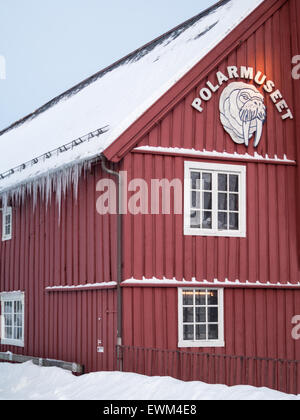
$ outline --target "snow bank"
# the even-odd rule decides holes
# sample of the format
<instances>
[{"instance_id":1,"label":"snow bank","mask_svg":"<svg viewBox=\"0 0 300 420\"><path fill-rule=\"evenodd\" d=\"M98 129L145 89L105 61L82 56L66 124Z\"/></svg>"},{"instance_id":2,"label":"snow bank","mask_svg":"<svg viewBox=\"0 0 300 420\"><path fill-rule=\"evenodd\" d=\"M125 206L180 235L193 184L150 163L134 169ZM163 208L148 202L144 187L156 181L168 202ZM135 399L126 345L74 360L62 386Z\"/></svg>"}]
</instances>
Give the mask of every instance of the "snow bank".
<instances>
[{"instance_id":1,"label":"snow bank","mask_svg":"<svg viewBox=\"0 0 300 420\"><path fill-rule=\"evenodd\" d=\"M149 377L131 373L105 372L91 373L76 378L71 373L55 367L48 368L35 366L30 362L22 364L16 364L0 363L0 400L16 399L21 400L73 400L77 399L88 400L300 400L300 396L288 395L265 388L256 388L248 386L241 386L229 387L222 385L210 385L199 382L182 382L169 377Z\"/></svg>"}]
</instances>

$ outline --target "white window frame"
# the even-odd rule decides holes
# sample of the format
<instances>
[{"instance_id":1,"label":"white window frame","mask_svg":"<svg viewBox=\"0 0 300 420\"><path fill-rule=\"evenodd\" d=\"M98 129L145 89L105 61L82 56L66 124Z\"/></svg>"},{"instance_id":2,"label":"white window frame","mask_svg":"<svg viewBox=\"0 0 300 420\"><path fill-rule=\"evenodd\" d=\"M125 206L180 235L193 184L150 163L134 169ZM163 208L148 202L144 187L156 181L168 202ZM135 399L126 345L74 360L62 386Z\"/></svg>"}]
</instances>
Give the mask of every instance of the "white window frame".
<instances>
[{"instance_id":1,"label":"white window frame","mask_svg":"<svg viewBox=\"0 0 300 420\"><path fill-rule=\"evenodd\" d=\"M225 347L224 334L224 288L208 288L179 288L178 291L178 347L181 348L204 347L204 348L217 347ZM184 340L183 337L183 299L183 291L200 291L206 291L213 290L218 292L218 340ZM198 324L195 321L194 324Z\"/></svg>"},{"instance_id":2,"label":"white window frame","mask_svg":"<svg viewBox=\"0 0 300 420\"><path fill-rule=\"evenodd\" d=\"M10 345L20 347L24 347L24 317L25 309L24 304L25 300L25 296L24 292L16 292L8 292L0 293L1 311L1 345ZM22 305L22 335L21 339L15 339L5 338L5 327L4 306L4 302L14 302L16 301L21 301ZM13 332L15 327L14 322L14 316L12 316L12 326ZM11 314L14 315L14 312Z\"/></svg>"},{"instance_id":3,"label":"white window frame","mask_svg":"<svg viewBox=\"0 0 300 420\"><path fill-rule=\"evenodd\" d=\"M229 237L246 237L246 166L239 165L217 164L213 163L193 162L185 161L184 201L184 236L206 236ZM204 171L212 173L212 210L213 224L212 229L192 228L190 227L191 197L191 171ZM217 226L218 216L218 192L217 185L218 173L230 174L235 175L239 175L239 230L219 230Z\"/></svg>"},{"instance_id":4,"label":"white window frame","mask_svg":"<svg viewBox=\"0 0 300 420\"><path fill-rule=\"evenodd\" d=\"M7 207L2 209L2 241L12 240L12 207ZM10 233L6 233L6 225L7 227L6 218L8 216L10 217L9 232Z\"/></svg>"}]
</instances>

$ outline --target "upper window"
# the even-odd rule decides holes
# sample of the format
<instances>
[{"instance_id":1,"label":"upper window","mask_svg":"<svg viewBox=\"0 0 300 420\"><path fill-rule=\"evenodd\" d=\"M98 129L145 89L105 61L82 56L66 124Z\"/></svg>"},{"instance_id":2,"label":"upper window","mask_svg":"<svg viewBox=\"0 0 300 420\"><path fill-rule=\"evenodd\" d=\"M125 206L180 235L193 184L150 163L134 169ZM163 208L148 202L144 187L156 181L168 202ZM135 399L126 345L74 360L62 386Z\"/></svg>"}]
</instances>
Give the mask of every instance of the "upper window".
<instances>
[{"instance_id":1,"label":"upper window","mask_svg":"<svg viewBox=\"0 0 300 420\"><path fill-rule=\"evenodd\" d=\"M12 209L11 207L7 207L7 208L2 210L2 241L10 240L12 237Z\"/></svg>"},{"instance_id":2,"label":"upper window","mask_svg":"<svg viewBox=\"0 0 300 420\"><path fill-rule=\"evenodd\" d=\"M13 345L23 347L24 345L24 293L20 292L11 292L7 293L0 293L1 309L1 344L9 345Z\"/></svg>"},{"instance_id":3,"label":"upper window","mask_svg":"<svg viewBox=\"0 0 300 420\"><path fill-rule=\"evenodd\" d=\"M184 230L185 235L221 236L246 237L246 166L215 164L196 162L185 162L185 178L184 199L185 203Z\"/></svg>"},{"instance_id":4,"label":"upper window","mask_svg":"<svg viewBox=\"0 0 300 420\"><path fill-rule=\"evenodd\" d=\"M178 347L225 347L224 338L223 289L206 289L198 288L196 289L179 289L178 296L179 299L178 304L179 314L178 312L179 342Z\"/></svg>"}]
</instances>

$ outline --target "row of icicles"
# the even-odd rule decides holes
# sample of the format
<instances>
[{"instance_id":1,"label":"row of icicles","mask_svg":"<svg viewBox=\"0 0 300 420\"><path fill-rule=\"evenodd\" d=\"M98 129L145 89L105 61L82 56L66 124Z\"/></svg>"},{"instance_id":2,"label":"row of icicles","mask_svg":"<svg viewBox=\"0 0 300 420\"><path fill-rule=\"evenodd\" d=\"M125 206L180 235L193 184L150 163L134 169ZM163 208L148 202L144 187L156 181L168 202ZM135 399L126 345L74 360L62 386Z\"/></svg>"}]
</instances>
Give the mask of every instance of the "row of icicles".
<instances>
[{"instance_id":1,"label":"row of icicles","mask_svg":"<svg viewBox=\"0 0 300 420\"><path fill-rule=\"evenodd\" d=\"M73 186L74 195L77 200L78 192L78 184L81 174L91 170L91 161L84 161L64 168L55 172L50 172L38 178L32 180L6 191L0 193L0 198L3 209L12 205L19 206L23 204L28 196L32 197L33 211L36 207L38 195L45 203L46 209L51 202L53 193L54 193L59 212L59 220L60 218L61 202L63 197L65 197L68 189Z\"/></svg>"}]
</instances>

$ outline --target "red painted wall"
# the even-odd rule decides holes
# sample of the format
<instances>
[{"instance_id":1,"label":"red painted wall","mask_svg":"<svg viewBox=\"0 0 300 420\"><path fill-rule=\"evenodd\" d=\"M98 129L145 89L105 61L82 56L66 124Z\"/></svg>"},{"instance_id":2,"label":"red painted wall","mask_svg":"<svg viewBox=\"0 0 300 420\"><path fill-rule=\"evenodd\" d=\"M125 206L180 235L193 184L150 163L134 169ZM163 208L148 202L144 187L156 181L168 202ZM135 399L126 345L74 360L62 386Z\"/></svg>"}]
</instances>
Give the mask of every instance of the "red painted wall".
<instances>
[{"instance_id":1,"label":"red painted wall","mask_svg":"<svg viewBox=\"0 0 300 420\"><path fill-rule=\"evenodd\" d=\"M284 392L300 394L300 341L293 340L291 334L293 326L291 321L296 309L300 307L300 290L279 290L237 289L225 288L224 297L225 348L202 348L178 349L177 344L178 335L177 310L177 288L125 287L124 292L124 304L128 309L124 315L124 341L125 345L123 353L125 371L132 371L142 374L157 376L161 375L172 376L182 380L196 380L211 383L224 383L231 386L241 384L273 388ZM258 360L264 358L269 360Z\"/></svg>"},{"instance_id":2,"label":"red painted wall","mask_svg":"<svg viewBox=\"0 0 300 420\"><path fill-rule=\"evenodd\" d=\"M0 351L10 351L34 356L54 358L84 364L86 370L113 369L114 364L116 317L116 290L104 290L61 292L46 292L46 287L89 284L116 281L116 216L100 216L96 210L96 183L103 175L99 165L93 167L91 172L80 178L77 201L72 186L67 192L66 198L62 202L60 222L54 193L50 205L46 209L45 204L39 200L34 211L31 197L27 197L22 205L13 207L13 240L0 243L0 291L25 291L25 348L0 345ZM98 340L102 341L105 350L103 354L97 353Z\"/></svg>"},{"instance_id":3,"label":"red painted wall","mask_svg":"<svg viewBox=\"0 0 300 420\"><path fill-rule=\"evenodd\" d=\"M152 215L126 216L124 223L125 238L132 236L124 251L124 278L161 277L182 279L213 280L214 278L256 282L255 281L276 283L299 282L298 245L296 231L298 210L297 206L298 170L295 165L244 162L247 168L247 239L225 238L184 237L182 216L160 216ZM157 146L245 154L252 154L256 151L258 155L283 158L285 154L290 161L297 161L297 118L283 121L269 95L260 88L264 95L267 108L267 118L259 146L255 150L251 141L249 148L235 144L224 130L219 119L219 99L223 90L231 81L224 84L208 103L204 104L204 112L200 113L190 106L208 79L215 84L217 70L226 73L226 67L230 65L251 67L264 73L274 82L297 117L297 105L295 83L291 77L292 57L295 53L295 40L298 39L292 30L295 13L299 15L300 9L294 0L273 2L281 5L267 20L263 20L259 28L237 47L221 62L216 65L204 79L199 79L187 96L167 112L140 141L137 146ZM129 172L128 178L145 178L149 185L152 178L183 179L184 161L198 159L187 156L173 156L170 150L170 155L143 153L130 153L124 159L123 169Z\"/></svg>"},{"instance_id":4,"label":"red painted wall","mask_svg":"<svg viewBox=\"0 0 300 420\"><path fill-rule=\"evenodd\" d=\"M300 3L296 0L292 0L290 7L290 21L291 43L291 50L292 56L300 56L300 33L299 29L300 13ZM296 138L299 139L300 127L300 105L298 100L300 93L300 79L293 79L294 108L296 133L297 133ZM300 215L300 168L298 164L297 175L297 211ZM296 147L297 157L298 163L300 158L300 148L299 141L296 141ZM300 244L300 222L297 226L298 240ZM298 246L298 258L300 262L300 246Z\"/></svg>"},{"instance_id":5,"label":"red painted wall","mask_svg":"<svg viewBox=\"0 0 300 420\"><path fill-rule=\"evenodd\" d=\"M231 51L226 59L212 67L207 77L200 79L180 102L168 109L167 94L162 100L161 109L165 103L167 111L161 111L162 118L153 120L152 128L137 142L137 146L169 147L243 154L257 152L263 156L285 158L297 161L300 156L297 142L299 129L299 107L297 103L299 88L291 78L292 56L298 53L295 46L299 40L291 28L295 28L295 14L299 16L300 9L295 0L281 2L282 7L273 14L243 43ZM247 162L242 160L225 163L245 164L247 171L247 238L192 237L183 235L183 215L127 215L124 219L124 279L163 278L189 281L194 278L199 281L216 279L256 283L299 283L299 244L297 232L299 208L296 198L299 194L299 169L294 163ZM224 349L188 349L190 351L300 360L300 342L292 339L292 317L300 312L299 290L251 289L235 289L225 288L225 337L226 345ZM266 73L269 79L273 80L294 113L294 120L282 120L268 94L264 95L268 113L261 141L257 150L234 144L219 122L219 99L222 89L205 106L205 111L201 114L191 107L193 100L208 80L215 82L215 72L224 71L228 65L249 66ZM177 350L178 326L177 288L141 287L124 288L124 307L128 308L124 314L124 345L149 349ZM184 161L202 160L186 153L176 155L172 152L150 152L137 150L125 156L122 169L129 172L129 178L143 178L149 183L152 178L184 179ZM152 363L149 351L140 354L146 366ZM154 370L154 374L162 374L164 367L163 357ZM131 368L134 361L132 355L126 360ZM300 377L299 369L292 373Z\"/></svg>"},{"instance_id":6,"label":"red painted wall","mask_svg":"<svg viewBox=\"0 0 300 420\"><path fill-rule=\"evenodd\" d=\"M245 282L298 283L297 241L295 228L296 224L296 211L295 194L296 166L251 163L247 163L247 238L233 238L190 236L183 236L183 215L173 215L173 208L170 215L125 215L124 220L124 266L123 275L124 279L145 277L149 279L153 277L190 281L194 277L199 281L217 279L223 282L226 278L232 281L238 280ZM144 178L150 186L152 179L165 179L171 180L175 177L184 180L184 161L195 160L191 157L175 157L137 153L133 153L124 159L124 169L128 170L129 178ZM151 198L149 189L149 204Z\"/></svg>"},{"instance_id":7,"label":"red painted wall","mask_svg":"<svg viewBox=\"0 0 300 420\"><path fill-rule=\"evenodd\" d=\"M291 321L296 309L300 307L300 290L242 289L234 289L227 287L224 292L224 328L225 348L197 348L189 349L195 352L208 352L220 354L277 358L293 360L300 360L300 340L294 340L291 333L294 326ZM174 350L178 350L178 297L177 288L171 287L123 287L124 305L128 309L124 314L124 344L130 346Z\"/></svg>"}]
</instances>

